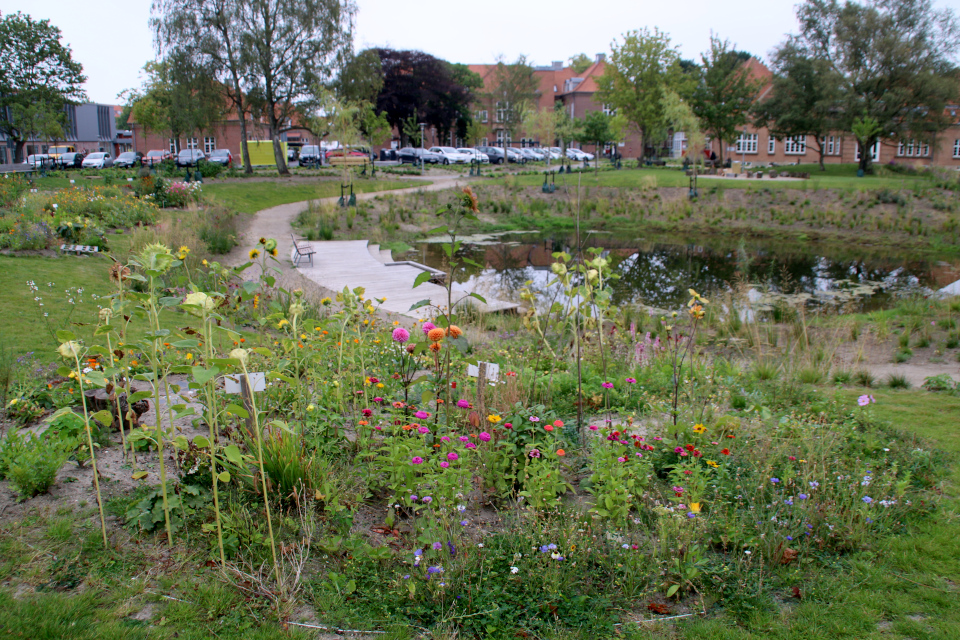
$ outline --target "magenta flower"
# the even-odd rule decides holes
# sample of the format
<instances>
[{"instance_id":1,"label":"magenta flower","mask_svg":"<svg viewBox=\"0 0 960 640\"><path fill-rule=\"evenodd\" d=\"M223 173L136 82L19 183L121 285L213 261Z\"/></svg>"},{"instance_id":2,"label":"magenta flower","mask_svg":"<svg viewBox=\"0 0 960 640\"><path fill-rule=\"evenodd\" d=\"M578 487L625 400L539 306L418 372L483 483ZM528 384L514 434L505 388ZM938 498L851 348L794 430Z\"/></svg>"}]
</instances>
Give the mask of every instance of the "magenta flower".
<instances>
[{"instance_id":1,"label":"magenta flower","mask_svg":"<svg viewBox=\"0 0 960 640\"><path fill-rule=\"evenodd\" d=\"M424 426L420 426L417 431L422 434L428 434L430 431L428 427Z\"/></svg>"},{"instance_id":2,"label":"magenta flower","mask_svg":"<svg viewBox=\"0 0 960 640\"><path fill-rule=\"evenodd\" d=\"M469 438L466 436L460 436L459 439L462 442L469 442Z\"/></svg>"},{"instance_id":3,"label":"magenta flower","mask_svg":"<svg viewBox=\"0 0 960 640\"><path fill-rule=\"evenodd\" d=\"M448 461L443 461L441 462L440 463L440 467L444 468L448 468L450 466Z\"/></svg>"},{"instance_id":4,"label":"magenta flower","mask_svg":"<svg viewBox=\"0 0 960 640\"><path fill-rule=\"evenodd\" d=\"M430 414L427 412L421 411L417 411L414 415L415 415L415 417L422 420L425 419L429 418Z\"/></svg>"},{"instance_id":5,"label":"magenta flower","mask_svg":"<svg viewBox=\"0 0 960 640\"><path fill-rule=\"evenodd\" d=\"M457 407L464 409L470 408L470 402L465 399L461 399L457 401Z\"/></svg>"},{"instance_id":6,"label":"magenta flower","mask_svg":"<svg viewBox=\"0 0 960 640\"><path fill-rule=\"evenodd\" d=\"M599 427L595 425L591 425L587 428L592 431L598 431Z\"/></svg>"},{"instance_id":7,"label":"magenta flower","mask_svg":"<svg viewBox=\"0 0 960 640\"><path fill-rule=\"evenodd\" d=\"M361 412L364 417L368 417L372 415L372 410L368 408L364 408Z\"/></svg>"},{"instance_id":8,"label":"magenta flower","mask_svg":"<svg viewBox=\"0 0 960 640\"><path fill-rule=\"evenodd\" d=\"M374 397L373 400L373 402L378 403L382 403L384 402L384 398L380 397Z\"/></svg>"},{"instance_id":9,"label":"magenta flower","mask_svg":"<svg viewBox=\"0 0 960 640\"><path fill-rule=\"evenodd\" d=\"M609 382L604 382L601 386L607 389L611 389L614 387L613 383Z\"/></svg>"},{"instance_id":10,"label":"magenta flower","mask_svg":"<svg viewBox=\"0 0 960 640\"><path fill-rule=\"evenodd\" d=\"M431 322L427 322L422 325L422 330L424 334L428 334L430 330L431 330L437 327Z\"/></svg>"},{"instance_id":11,"label":"magenta flower","mask_svg":"<svg viewBox=\"0 0 960 640\"><path fill-rule=\"evenodd\" d=\"M415 465L418 465L423 463L424 462L423 458L419 456L416 456L412 458L411 463Z\"/></svg>"},{"instance_id":12,"label":"magenta flower","mask_svg":"<svg viewBox=\"0 0 960 640\"><path fill-rule=\"evenodd\" d=\"M439 439L444 442L450 442L450 438L447 436L443 436Z\"/></svg>"},{"instance_id":13,"label":"magenta flower","mask_svg":"<svg viewBox=\"0 0 960 640\"><path fill-rule=\"evenodd\" d=\"M484 442L488 442L491 440L491 436L489 433L485 432L481 432L478 436L480 440Z\"/></svg>"},{"instance_id":14,"label":"magenta flower","mask_svg":"<svg viewBox=\"0 0 960 640\"><path fill-rule=\"evenodd\" d=\"M475 443L469 442L465 445L467 449L472 449L476 448L477 445Z\"/></svg>"},{"instance_id":15,"label":"magenta flower","mask_svg":"<svg viewBox=\"0 0 960 640\"><path fill-rule=\"evenodd\" d=\"M626 458L624 457L618 457L618 462L622 463L626 462Z\"/></svg>"},{"instance_id":16,"label":"magenta flower","mask_svg":"<svg viewBox=\"0 0 960 640\"><path fill-rule=\"evenodd\" d=\"M534 458L539 458L541 457L541 453L537 448L533 449L529 452L529 457Z\"/></svg>"},{"instance_id":17,"label":"magenta flower","mask_svg":"<svg viewBox=\"0 0 960 640\"><path fill-rule=\"evenodd\" d=\"M530 416L529 419L532 422L539 422L539 417L535 416Z\"/></svg>"},{"instance_id":18,"label":"magenta flower","mask_svg":"<svg viewBox=\"0 0 960 640\"><path fill-rule=\"evenodd\" d=\"M684 451L683 447L682 447L679 446L674 449L674 452L679 454L683 452Z\"/></svg>"},{"instance_id":19,"label":"magenta flower","mask_svg":"<svg viewBox=\"0 0 960 640\"><path fill-rule=\"evenodd\" d=\"M396 342L402 344L408 341L410 337L410 334L408 330L402 327L396 327L393 331L392 335L392 339Z\"/></svg>"},{"instance_id":20,"label":"magenta flower","mask_svg":"<svg viewBox=\"0 0 960 640\"><path fill-rule=\"evenodd\" d=\"M637 382L635 378L632 378L628 377L627 379L626 377L626 382L630 384L634 384Z\"/></svg>"},{"instance_id":21,"label":"magenta flower","mask_svg":"<svg viewBox=\"0 0 960 640\"><path fill-rule=\"evenodd\" d=\"M447 454L447 459L451 461L455 461L459 458L458 454L454 452L451 452Z\"/></svg>"}]
</instances>

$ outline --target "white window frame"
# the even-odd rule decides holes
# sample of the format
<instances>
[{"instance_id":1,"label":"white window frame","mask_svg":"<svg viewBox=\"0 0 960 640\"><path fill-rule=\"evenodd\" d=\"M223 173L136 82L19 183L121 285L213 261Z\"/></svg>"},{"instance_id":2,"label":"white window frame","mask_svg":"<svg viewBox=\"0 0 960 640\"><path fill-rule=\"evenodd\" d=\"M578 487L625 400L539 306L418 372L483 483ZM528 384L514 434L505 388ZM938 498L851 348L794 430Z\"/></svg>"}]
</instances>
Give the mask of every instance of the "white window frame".
<instances>
[{"instance_id":1,"label":"white window frame","mask_svg":"<svg viewBox=\"0 0 960 640\"><path fill-rule=\"evenodd\" d=\"M960 139L956 139L953 146L953 158L960 158Z\"/></svg>"},{"instance_id":2,"label":"white window frame","mask_svg":"<svg viewBox=\"0 0 960 640\"><path fill-rule=\"evenodd\" d=\"M169 150L171 154L177 154L179 151L179 139L170 138L168 141L169 145Z\"/></svg>"},{"instance_id":3,"label":"white window frame","mask_svg":"<svg viewBox=\"0 0 960 640\"><path fill-rule=\"evenodd\" d=\"M480 122L485 124L488 123L488 110L478 110L476 114L476 119Z\"/></svg>"},{"instance_id":4,"label":"white window frame","mask_svg":"<svg viewBox=\"0 0 960 640\"><path fill-rule=\"evenodd\" d=\"M876 163L880 163L880 155L881 143L878 139L874 144L871 149L871 158L872 162ZM861 158L861 149L860 144L861 143L857 142L855 159L859 162Z\"/></svg>"},{"instance_id":5,"label":"white window frame","mask_svg":"<svg viewBox=\"0 0 960 640\"><path fill-rule=\"evenodd\" d=\"M488 138L484 138L480 139L478 146L483 147L489 146L488 142Z\"/></svg>"},{"instance_id":6,"label":"white window frame","mask_svg":"<svg viewBox=\"0 0 960 640\"><path fill-rule=\"evenodd\" d=\"M204 153L209 154L216 149L216 137L204 137Z\"/></svg>"},{"instance_id":7,"label":"white window frame","mask_svg":"<svg viewBox=\"0 0 960 640\"><path fill-rule=\"evenodd\" d=\"M757 133L740 133L736 142L736 154L758 154L758 143L759 137Z\"/></svg>"},{"instance_id":8,"label":"white window frame","mask_svg":"<svg viewBox=\"0 0 960 640\"><path fill-rule=\"evenodd\" d=\"M197 150L199 147L199 143L198 138L195 137L186 139L187 145L187 150Z\"/></svg>"},{"instance_id":9,"label":"white window frame","mask_svg":"<svg viewBox=\"0 0 960 640\"><path fill-rule=\"evenodd\" d=\"M770 134L768 137L767 154L772 155L776 153L776 138Z\"/></svg>"},{"instance_id":10,"label":"white window frame","mask_svg":"<svg viewBox=\"0 0 960 640\"><path fill-rule=\"evenodd\" d=\"M835 136L831 135L824 138L825 143L824 145L825 151L825 155L831 156L835 155L839 155L839 138Z\"/></svg>"},{"instance_id":11,"label":"white window frame","mask_svg":"<svg viewBox=\"0 0 960 640\"><path fill-rule=\"evenodd\" d=\"M800 136L788 137L784 139L784 153L787 155L806 155L806 136L802 135Z\"/></svg>"},{"instance_id":12,"label":"white window frame","mask_svg":"<svg viewBox=\"0 0 960 640\"><path fill-rule=\"evenodd\" d=\"M496 101L496 118L495 122L500 123L506 122L508 113L510 112L510 103L507 101Z\"/></svg>"},{"instance_id":13,"label":"white window frame","mask_svg":"<svg viewBox=\"0 0 960 640\"><path fill-rule=\"evenodd\" d=\"M616 108L612 108L607 102L602 105L602 110L605 115L610 116L615 116L617 112Z\"/></svg>"},{"instance_id":14,"label":"white window frame","mask_svg":"<svg viewBox=\"0 0 960 640\"><path fill-rule=\"evenodd\" d=\"M496 132L496 147L509 146L512 144L512 139L508 131L504 129L498 129Z\"/></svg>"}]
</instances>

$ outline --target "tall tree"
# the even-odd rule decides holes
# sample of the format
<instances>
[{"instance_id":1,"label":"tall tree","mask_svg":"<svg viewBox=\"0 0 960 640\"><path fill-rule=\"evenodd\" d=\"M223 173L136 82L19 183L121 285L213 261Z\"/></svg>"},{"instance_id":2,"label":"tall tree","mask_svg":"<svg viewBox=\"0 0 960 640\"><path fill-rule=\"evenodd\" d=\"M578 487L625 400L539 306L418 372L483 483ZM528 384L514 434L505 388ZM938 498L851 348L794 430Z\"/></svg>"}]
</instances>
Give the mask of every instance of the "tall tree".
<instances>
[{"instance_id":1,"label":"tall tree","mask_svg":"<svg viewBox=\"0 0 960 640\"><path fill-rule=\"evenodd\" d=\"M774 76L769 97L755 104L752 113L755 126L768 128L771 134L780 139L797 136L813 136L818 151L820 168L824 171L825 136L838 128L840 78L828 62L822 59L809 57L794 41L788 40L777 49L773 61Z\"/></svg>"},{"instance_id":2,"label":"tall tree","mask_svg":"<svg viewBox=\"0 0 960 640\"><path fill-rule=\"evenodd\" d=\"M246 174L252 173L247 141L248 137L247 122L248 112L243 85L244 75L241 58L242 22L239 15L246 7L246 0L153 0L151 22L157 47L162 55L176 51L197 58L199 64L212 70L216 79L221 82L225 90L224 95L236 111L239 122L241 138L241 156Z\"/></svg>"},{"instance_id":3,"label":"tall tree","mask_svg":"<svg viewBox=\"0 0 960 640\"><path fill-rule=\"evenodd\" d=\"M346 100L357 102L375 103L384 83L383 72L383 67L379 53L376 49L366 49L348 58L340 72L335 85L336 93L341 100Z\"/></svg>"},{"instance_id":4,"label":"tall tree","mask_svg":"<svg viewBox=\"0 0 960 640\"><path fill-rule=\"evenodd\" d=\"M515 63L505 63L501 58L497 63L494 73L494 88L487 98L495 115L494 121L505 130L504 140L514 138L522 124L521 106L526 102L537 103L539 84L533 69L524 56L520 56Z\"/></svg>"},{"instance_id":5,"label":"tall tree","mask_svg":"<svg viewBox=\"0 0 960 640\"><path fill-rule=\"evenodd\" d=\"M37 132L24 129L36 129L40 119L49 125L53 113L62 111L67 104L76 103L87 99L82 87L85 80L80 63L73 60L70 48L61 43L62 32L47 20L35 21L28 15L17 12L0 18L0 131L15 143L15 158L22 161L24 147L30 135ZM17 114L22 118L29 116L29 121L24 121L25 127L17 123ZM39 112L35 105L42 105L44 116L38 120Z\"/></svg>"},{"instance_id":6,"label":"tall tree","mask_svg":"<svg viewBox=\"0 0 960 640\"><path fill-rule=\"evenodd\" d=\"M912 137L932 142L935 135L949 124L944 110L948 102L958 98L957 71L953 61L960 47L960 27L954 14L949 9L935 10L932 0L867 0L862 4L847 2L841 5L837 0L807 0L796 10L801 30L797 42L807 55L824 60L840 77L842 123L845 129L852 130L854 121L876 121L877 127L859 127L862 132L873 132L860 141L860 168L865 172L871 172L870 149L881 135L896 138Z\"/></svg>"},{"instance_id":7,"label":"tall tree","mask_svg":"<svg viewBox=\"0 0 960 640\"><path fill-rule=\"evenodd\" d=\"M691 98L691 107L706 131L719 142L721 163L723 162L724 142L732 141L740 128L748 121L748 115L760 85L749 73L746 63L751 58L750 54L734 50L728 40L721 41L716 35L711 35L710 50L703 54L699 80Z\"/></svg>"},{"instance_id":8,"label":"tall tree","mask_svg":"<svg viewBox=\"0 0 960 640\"><path fill-rule=\"evenodd\" d=\"M314 86L328 82L334 75L335 68L343 62L351 45L353 20L356 9L351 0L243 0L243 10L239 12L241 65L245 70L246 81L255 95L263 117L267 119L278 172L282 175L289 174L279 135L293 126L292 120L298 116L298 103L308 97Z\"/></svg>"},{"instance_id":9,"label":"tall tree","mask_svg":"<svg viewBox=\"0 0 960 640\"><path fill-rule=\"evenodd\" d=\"M570 67L577 75L581 74L587 70L593 63L593 61L589 56L584 53L580 53L575 55L569 59Z\"/></svg>"},{"instance_id":10,"label":"tall tree","mask_svg":"<svg viewBox=\"0 0 960 640\"><path fill-rule=\"evenodd\" d=\"M582 126L582 120L571 117L561 102L555 102L554 115L556 121L555 134L561 149L561 164L563 164L567 149L570 143L579 139L581 134Z\"/></svg>"},{"instance_id":11,"label":"tall tree","mask_svg":"<svg viewBox=\"0 0 960 640\"><path fill-rule=\"evenodd\" d=\"M390 124L399 130L405 143L413 138L419 139L419 128L414 136L411 128L405 124L412 120L416 124L422 122L437 129L441 136L459 128L458 122L469 115L468 109L474 98L472 91L461 83L466 76L457 67L423 52L379 49L383 72L383 85L377 97L376 112L384 112ZM459 73L462 80L456 80Z\"/></svg>"},{"instance_id":12,"label":"tall tree","mask_svg":"<svg viewBox=\"0 0 960 640\"><path fill-rule=\"evenodd\" d=\"M598 175L601 152L604 145L617 142L622 138L623 130L626 120L621 115L613 116L608 115L600 111L587 112L583 120L579 136L580 144L593 144L595 148L595 159L596 175Z\"/></svg>"},{"instance_id":13,"label":"tall tree","mask_svg":"<svg viewBox=\"0 0 960 640\"><path fill-rule=\"evenodd\" d=\"M668 90L680 91L687 75L683 72L677 47L671 45L669 35L656 29L650 30L646 28L625 33L622 43L613 42L610 59L597 83L599 87L598 96L600 101L615 108L640 134L644 152L647 145L663 140L666 136L667 126L664 115L664 92Z\"/></svg>"}]
</instances>

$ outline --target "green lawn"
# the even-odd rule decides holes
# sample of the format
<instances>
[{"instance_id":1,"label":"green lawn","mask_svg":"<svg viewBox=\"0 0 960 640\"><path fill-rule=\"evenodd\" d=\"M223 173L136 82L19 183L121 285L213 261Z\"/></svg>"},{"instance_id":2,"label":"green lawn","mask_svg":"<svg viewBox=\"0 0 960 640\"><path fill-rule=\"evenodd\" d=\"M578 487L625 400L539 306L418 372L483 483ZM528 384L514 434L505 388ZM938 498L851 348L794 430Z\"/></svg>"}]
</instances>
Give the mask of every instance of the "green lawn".
<instances>
[{"instance_id":1,"label":"green lawn","mask_svg":"<svg viewBox=\"0 0 960 640\"><path fill-rule=\"evenodd\" d=\"M205 184L203 188L204 193L212 196L238 212L245 213L254 213L260 210L284 204L307 200L338 196L341 194L339 181L327 180L312 182L277 179L269 181L242 181L225 183ZM427 185L431 182L417 182L377 179L379 180L358 180L354 182L354 191L360 193L400 189Z\"/></svg>"},{"instance_id":2,"label":"green lawn","mask_svg":"<svg viewBox=\"0 0 960 640\"><path fill-rule=\"evenodd\" d=\"M860 179L856 175L856 165L827 165L826 172L821 172L816 164L784 167L780 170L795 172L809 172L812 178L802 181L775 181L740 178L736 179L724 179L702 175L697 179L700 190L721 184L724 188L775 189L798 189L805 190L832 189L855 190L890 189L912 189L916 185L929 183L929 179L921 176L909 176L886 173L882 175L866 176ZM622 188L689 187L689 179L680 168L655 168L629 169L625 168L617 171L600 171L598 176L592 171L585 170L579 174L557 176L556 183L576 186L579 181L582 186L598 186ZM514 178L519 186L535 186L543 183L543 175L525 175ZM494 181L502 183L505 179L498 177Z\"/></svg>"}]
</instances>

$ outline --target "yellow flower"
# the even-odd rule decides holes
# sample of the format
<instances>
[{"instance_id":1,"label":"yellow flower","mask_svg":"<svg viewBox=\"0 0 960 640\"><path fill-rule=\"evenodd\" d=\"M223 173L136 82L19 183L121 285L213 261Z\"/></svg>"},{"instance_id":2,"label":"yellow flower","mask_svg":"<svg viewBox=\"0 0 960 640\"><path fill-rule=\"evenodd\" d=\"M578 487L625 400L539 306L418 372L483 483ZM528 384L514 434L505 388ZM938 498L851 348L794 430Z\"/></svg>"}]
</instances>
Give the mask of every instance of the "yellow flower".
<instances>
[{"instance_id":1,"label":"yellow flower","mask_svg":"<svg viewBox=\"0 0 960 640\"><path fill-rule=\"evenodd\" d=\"M13 406L13 405L17 404L18 400L19 399L15 398L10 401L9 406Z\"/></svg>"},{"instance_id":2,"label":"yellow flower","mask_svg":"<svg viewBox=\"0 0 960 640\"><path fill-rule=\"evenodd\" d=\"M321 304L326 306L331 304L332 302L331 298L329 297L323 297L325 298L321 299Z\"/></svg>"},{"instance_id":3,"label":"yellow flower","mask_svg":"<svg viewBox=\"0 0 960 640\"><path fill-rule=\"evenodd\" d=\"M277 324L277 328L279 329L286 325L289 325L289 321L285 319L281 319Z\"/></svg>"},{"instance_id":4,"label":"yellow flower","mask_svg":"<svg viewBox=\"0 0 960 640\"><path fill-rule=\"evenodd\" d=\"M384 388L384 384L382 383L377 383L376 387L380 389Z\"/></svg>"},{"instance_id":5,"label":"yellow flower","mask_svg":"<svg viewBox=\"0 0 960 640\"><path fill-rule=\"evenodd\" d=\"M693 431L698 434L702 434L703 433L707 430L703 424L698 424L693 427Z\"/></svg>"},{"instance_id":6,"label":"yellow flower","mask_svg":"<svg viewBox=\"0 0 960 640\"><path fill-rule=\"evenodd\" d=\"M209 262L205 259L202 260L202 265L204 266L208 266Z\"/></svg>"},{"instance_id":7,"label":"yellow flower","mask_svg":"<svg viewBox=\"0 0 960 640\"><path fill-rule=\"evenodd\" d=\"M193 357L192 353L187 353L185 357L186 360L190 360L194 358Z\"/></svg>"},{"instance_id":8,"label":"yellow flower","mask_svg":"<svg viewBox=\"0 0 960 640\"><path fill-rule=\"evenodd\" d=\"M705 461L705 463L709 466L713 467L714 468L718 468L719 464L714 461L710 460Z\"/></svg>"},{"instance_id":9,"label":"yellow flower","mask_svg":"<svg viewBox=\"0 0 960 640\"><path fill-rule=\"evenodd\" d=\"M254 248L249 251L249 257L252 261L252 259L256 259L259 255L259 251L258 250Z\"/></svg>"},{"instance_id":10,"label":"yellow flower","mask_svg":"<svg viewBox=\"0 0 960 640\"><path fill-rule=\"evenodd\" d=\"M500 415L489 415L487 419L489 423L495 424L501 421L502 419Z\"/></svg>"},{"instance_id":11,"label":"yellow flower","mask_svg":"<svg viewBox=\"0 0 960 640\"><path fill-rule=\"evenodd\" d=\"M190 250L186 245L184 245L179 248L178 253L178 259L183 260L185 259Z\"/></svg>"},{"instance_id":12,"label":"yellow flower","mask_svg":"<svg viewBox=\"0 0 960 640\"><path fill-rule=\"evenodd\" d=\"M312 404L311 404L306 407L308 412L312 412L315 408L316 407Z\"/></svg>"}]
</instances>

